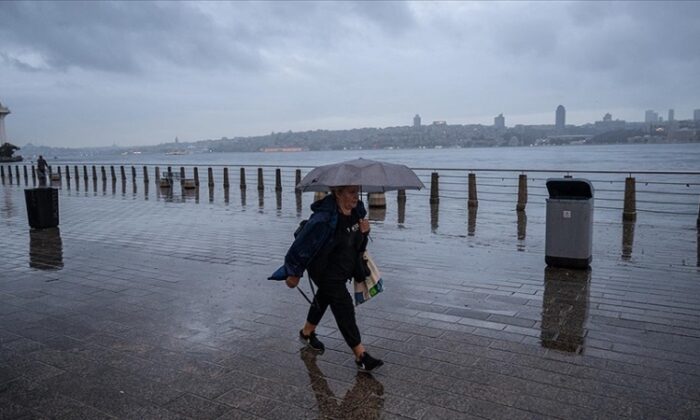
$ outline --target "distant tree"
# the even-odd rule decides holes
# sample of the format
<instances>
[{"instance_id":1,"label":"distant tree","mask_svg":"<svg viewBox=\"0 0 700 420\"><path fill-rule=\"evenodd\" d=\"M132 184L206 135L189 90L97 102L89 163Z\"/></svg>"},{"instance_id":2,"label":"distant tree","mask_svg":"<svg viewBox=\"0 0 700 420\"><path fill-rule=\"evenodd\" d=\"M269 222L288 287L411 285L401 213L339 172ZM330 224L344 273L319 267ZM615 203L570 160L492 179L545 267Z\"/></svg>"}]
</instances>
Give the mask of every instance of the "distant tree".
<instances>
[{"instance_id":1,"label":"distant tree","mask_svg":"<svg viewBox=\"0 0 700 420\"><path fill-rule=\"evenodd\" d=\"M0 146L0 157L2 157L9 158L13 156L14 152L15 151L20 149L20 148L12 144L6 142Z\"/></svg>"}]
</instances>

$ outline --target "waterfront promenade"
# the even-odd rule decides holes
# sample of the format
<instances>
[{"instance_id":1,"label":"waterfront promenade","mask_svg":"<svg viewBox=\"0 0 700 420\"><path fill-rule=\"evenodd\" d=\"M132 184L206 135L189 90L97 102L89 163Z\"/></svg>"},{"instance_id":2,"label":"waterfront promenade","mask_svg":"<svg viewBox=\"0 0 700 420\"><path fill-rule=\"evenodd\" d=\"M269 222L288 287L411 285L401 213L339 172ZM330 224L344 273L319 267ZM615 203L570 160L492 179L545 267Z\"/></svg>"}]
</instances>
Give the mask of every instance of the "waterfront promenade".
<instances>
[{"instance_id":1,"label":"waterfront promenade","mask_svg":"<svg viewBox=\"0 0 700 420\"><path fill-rule=\"evenodd\" d=\"M510 205L494 208L484 202L472 218L464 207L443 202L437 214L409 194L404 224L397 223L395 196L387 195L387 213L373 213L371 250L383 273L387 292L357 309L360 328L369 351L387 362L375 375L358 374L329 312L319 333L329 350L318 356L306 354L295 339L308 307L297 291L264 279L280 264L299 220L307 215L312 194L304 194L301 213L297 210L294 194L287 190L278 198L270 188L261 197L250 187L244 199L236 187L226 201L220 189L210 198L205 187L196 195L159 196L155 189L92 188L60 191L61 230L29 231L22 186L5 184L0 188L0 418L269 419L316 418L394 419L665 418L699 418L700 408L700 274L695 217L646 220L641 216L635 225L621 225L619 210L596 213L592 271L544 269L544 207L533 198L523 221Z\"/></svg>"}]
</instances>

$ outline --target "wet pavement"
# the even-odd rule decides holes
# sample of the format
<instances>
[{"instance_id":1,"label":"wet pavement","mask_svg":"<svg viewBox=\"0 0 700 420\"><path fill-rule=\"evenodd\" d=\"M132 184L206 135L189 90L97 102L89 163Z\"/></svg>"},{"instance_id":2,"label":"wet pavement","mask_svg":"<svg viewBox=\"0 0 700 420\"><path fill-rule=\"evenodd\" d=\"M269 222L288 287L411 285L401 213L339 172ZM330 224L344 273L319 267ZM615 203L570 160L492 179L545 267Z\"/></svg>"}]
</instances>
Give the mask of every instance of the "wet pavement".
<instances>
[{"instance_id":1,"label":"wet pavement","mask_svg":"<svg viewBox=\"0 0 700 420\"><path fill-rule=\"evenodd\" d=\"M388 194L386 211L373 211L371 252L382 270L386 292L356 309L362 337L369 351L387 362L375 375L359 374L329 312L318 332L328 351L319 356L304 351L295 339L308 306L298 292L264 279L280 264L299 220L308 216L311 196L268 190L261 196L251 187L244 197L238 189L168 194L120 183L84 187L60 190L60 228L35 231L28 229L22 185L0 185L0 418L187 418L204 419L267 418L408 418L412 419L477 418L700 418L700 257L694 216L687 220L640 217L637 223L623 225L617 211L596 210L594 258L590 271L545 268L543 204L530 203L526 213L517 214L509 205L481 204L477 211L445 200L432 210L423 196L409 194L405 210Z\"/></svg>"}]
</instances>

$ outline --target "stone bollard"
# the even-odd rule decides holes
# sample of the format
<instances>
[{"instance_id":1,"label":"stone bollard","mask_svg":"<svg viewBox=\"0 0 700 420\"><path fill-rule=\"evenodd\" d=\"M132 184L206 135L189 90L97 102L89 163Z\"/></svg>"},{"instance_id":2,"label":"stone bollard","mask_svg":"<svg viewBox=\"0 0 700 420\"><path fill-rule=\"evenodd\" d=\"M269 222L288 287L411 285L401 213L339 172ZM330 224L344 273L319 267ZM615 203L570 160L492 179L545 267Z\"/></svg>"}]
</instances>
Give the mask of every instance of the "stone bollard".
<instances>
[{"instance_id":1,"label":"stone bollard","mask_svg":"<svg viewBox=\"0 0 700 420\"><path fill-rule=\"evenodd\" d=\"M386 208L386 204L385 193L384 193L378 192L380 193L368 193L368 204L369 208L377 208L384 209Z\"/></svg>"},{"instance_id":2,"label":"stone bollard","mask_svg":"<svg viewBox=\"0 0 700 420\"><path fill-rule=\"evenodd\" d=\"M116 175L115 170L113 165L110 165L110 173L113 184L116 180Z\"/></svg>"},{"instance_id":3,"label":"stone bollard","mask_svg":"<svg viewBox=\"0 0 700 420\"><path fill-rule=\"evenodd\" d=\"M241 189L245 190L247 186L246 185L245 168L240 168L240 189Z\"/></svg>"},{"instance_id":4,"label":"stone bollard","mask_svg":"<svg viewBox=\"0 0 700 420\"><path fill-rule=\"evenodd\" d=\"M258 182L257 189L260 191L264 190L263 171L263 169L262 168L258 168Z\"/></svg>"},{"instance_id":5,"label":"stone bollard","mask_svg":"<svg viewBox=\"0 0 700 420\"><path fill-rule=\"evenodd\" d=\"M524 174L519 175L518 190L518 197L516 207L516 211L524 211L526 207L528 197L527 188L527 176L528 175Z\"/></svg>"},{"instance_id":6,"label":"stone bollard","mask_svg":"<svg viewBox=\"0 0 700 420\"><path fill-rule=\"evenodd\" d=\"M146 165L144 165L143 168L143 175L144 183L147 184L149 180L148 175L148 170Z\"/></svg>"},{"instance_id":7,"label":"stone bollard","mask_svg":"<svg viewBox=\"0 0 700 420\"><path fill-rule=\"evenodd\" d=\"M181 183L185 178L186 176L185 169L184 167L180 167L180 177Z\"/></svg>"},{"instance_id":8,"label":"stone bollard","mask_svg":"<svg viewBox=\"0 0 700 420\"><path fill-rule=\"evenodd\" d=\"M199 179L198 171L198 167L195 166L193 169L194 178L195 182L195 187L198 188L200 184Z\"/></svg>"},{"instance_id":9,"label":"stone bollard","mask_svg":"<svg viewBox=\"0 0 700 420\"><path fill-rule=\"evenodd\" d=\"M623 214L623 221L636 221L636 197L635 182L635 178L630 176L625 179L624 203Z\"/></svg>"},{"instance_id":10,"label":"stone bollard","mask_svg":"<svg viewBox=\"0 0 700 420\"><path fill-rule=\"evenodd\" d=\"M137 178L135 166L132 165L131 167L132 181L132 182L135 186L136 180L136 176Z\"/></svg>"},{"instance_id":11,"label":"stone bollard","mask_svg":"<svg viewBox=\"0 0 700 420\"><path fill-rule=\"evenodd\" d=\"M432 172L431 176L430 199L430 201L429 199L430 204L435 204L439 203L439 187L438 182L439 176L437 172Z\"/></svg>"},{"instance_id":12,"label":"stone bollard","mask_svg":"<svg viewBox=\"0 0 700 420\"><path fill-rule=\"evenodd\" d=\"M211 189L214 185L213 170L210 166L208 169L208 185Z\"/></svg>"},{"instance_id":13,"label":"stone bollard","mask_svg":"<svg viewBox=\"0 0 700 420\"><path fill-rule=\"evenodd\" d=\"M160 168L157 166L156 165L155 172L155 182L158 186L159 185L160 179Z\"/></svg>"},{"instance_id":14,"label":"stone bollard","mask_svg":"<svg viewBox=\"0 0 700 420\"><path fill-rule=\"evenodd\" d=\"M229 168L225 167L223 169L223 185L225 190L228 190L230 186L229 179L229 174L228 169ZM228 202L228 199L226 199L226 202ZM227 195L228 197L228 192Z\"/></svg>"},{"instance_id":15,"label":"stone bollard","mask_svg":"<svg viewBox=\"0 0 700 420\"><path fill-rule=\"evenodd\" d=\"M300 169L296 169L295 174L295 189L296 191L296 186L300 184L301 180L301 171Z\"/></svg>"},{"instance_id":16,"label":"stone bollard","mask_svg":"<svg viewBox=\"0 0 700 420\"><path fill-rule=\"evenodd\" d=\"M478 207L477 191L476 184L476 175L473 173L468 173L468 208L474 208Z\"/></svg>"},{"instance_id":17,"label":"stone bollard","mask_svg":"<svg viewBox=\"0 0 700 420\"><path fill-rule=\"evenodd\" d=\"M122 181L124 181L126 180L126 176L124 166L122 165L120 165L120 176Z\"/></svg>"},{"instance_id":18,"label":"stone bollard","mask_svg":"<svg viewBox=\"0 0 700 420\"><path fill-rule=\"evenodd\" d=\"M280 192L282 191L281 178L281 169L279 168L277 168L275 172L275 190L276 192Z\"/></svg>"}]
</instances>

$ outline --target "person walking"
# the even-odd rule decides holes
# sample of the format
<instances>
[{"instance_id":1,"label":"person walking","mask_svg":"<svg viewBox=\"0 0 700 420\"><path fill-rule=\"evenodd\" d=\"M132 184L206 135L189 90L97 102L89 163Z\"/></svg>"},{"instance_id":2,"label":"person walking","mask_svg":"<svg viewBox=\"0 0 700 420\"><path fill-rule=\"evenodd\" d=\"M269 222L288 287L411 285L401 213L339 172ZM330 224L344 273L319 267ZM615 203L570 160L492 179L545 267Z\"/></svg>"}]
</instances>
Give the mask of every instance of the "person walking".
<instances>
[{"instance_id":1,"label":"person walking","mask_svg":"<svg viewBox=\"0 0 700 420\"><path fill-rule=\"evenodd\" d=\"M48 165L46 161L41 154L39 157L37 161L37 167L39 179L39 186L46 186L46 173L48 166Z\"/></svg>"},{"instance_id":2,"label":"person walking","mask_svg":"<svg viewBox=\"0 0 700 420\"><path fill-rule=\"evenodd\" d=\"M366 274L361 257L366 248L370 228L364 205L359 199L359 186L340 186L331 189L331 194L311 205L313 213L298 233L285 258L285 263L269 279L285 280L288 287L293 288L297 286L305 270L318 289L309 309L305 324L299 332L299 339L310 348L321 353L325 350L325 346L318 338L315 331L326 311L330 307L343 338L354 354L356 364L359 370L369 372L383 365L383 361L372 357L364 348L356 321L353 302L346 285L353 278L362 282Z\"/></svg>"}]
</instances>

